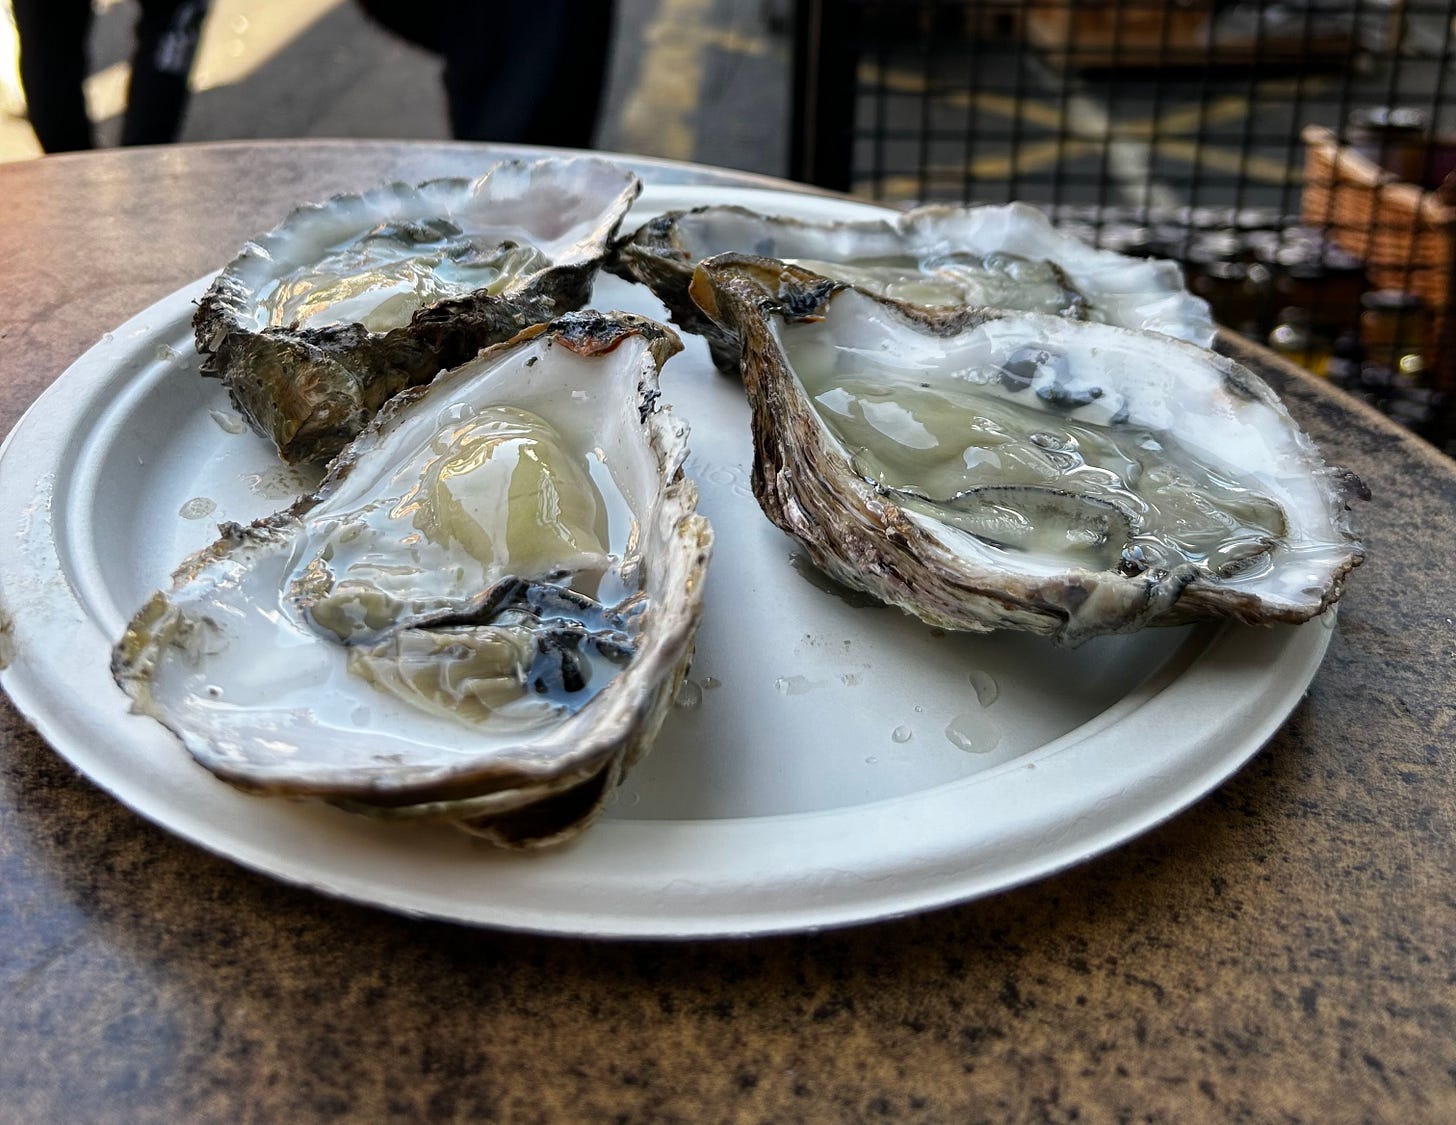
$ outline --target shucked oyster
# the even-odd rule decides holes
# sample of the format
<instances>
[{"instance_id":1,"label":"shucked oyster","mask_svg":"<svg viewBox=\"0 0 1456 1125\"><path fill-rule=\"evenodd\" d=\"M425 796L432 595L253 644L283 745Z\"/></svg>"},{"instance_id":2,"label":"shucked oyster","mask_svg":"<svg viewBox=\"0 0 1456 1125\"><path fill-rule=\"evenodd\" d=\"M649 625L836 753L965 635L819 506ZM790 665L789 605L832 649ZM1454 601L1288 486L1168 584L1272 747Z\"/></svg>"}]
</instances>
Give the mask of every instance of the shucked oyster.
<instances>
[{"instance_id":1,"label":"shucked oyster","mask_svg":"<svg viewBox=\"0 0 1456 1125\"><path fill-rule=\"evenodd\" d=\"M321 798L359 810L453 821L502 843L552 843L582 826L656 733L690 658L712 533L696 510L696 487L681 474L687 432L657 401L657 368L682 345L669 329L641 318L584 312L533 328L394 400L332 466L318 492L251 526L223 525L221 539L180 566L171 590L156 594L132 621L113 655L113 672L135 707L171 728L202 765L239 788L263 794Z\"/></svg>"},{"instance_id":2,"label":"shucked oyster","mask_svg":"<svg viewBox=\"0 0 1456 1125\"><path fill-rule=\"evenodd\" d=\"M836 579L939 625L960 630L1025 629L1072 644L1094 635L1215 616L1255 623L1306 621L1334 601L1363 552L1349 525L1346 500L1367 493L1353 474L1326 466L1265 383L1231 359L1166 337L1039 314L972 309L953 321L929 318L781 263L725 256L700 266L692 294L709 315L744 339L742 374L753 407L755 493L768 518L803 544L816 564Z\"/></svg>"},{"instance_id":3,"label":"shucked oyster","mask_svg":"<svg viewBox=\"0 0 1456 1125\"><path fill-rule=\"evenodd\" d=\"M600 159L579 158L501 163L476 179L439 179L413 186L395 183L301 208L244 250L219 276L199 305L193 324L205 374L221 376L236 407L258 432L272 439L286 461L326 460L357 434L387 399L527 327L584 305L611 238L642 185L632 173Z\"/></svg>"},{"instance_id":4,"label":"shucked oyster","mask_svg":"<svg viewBox=\"0 0 1456 1125\"><path fill-rule=\"evenodd\" d=\"M1136 258L1094 248L1057 230L1042 212L1019 202L1001 206L928 205L885 220L821 223L764 215L738 206L713 206L667 213L651 220L615 246L608 269L651 287L683 328L706 337L716 365L733 371L737 360L737 341L698 310L687 292L694 268L700 260L728 252L783 260L847 284L930 311L982 306L1022 309L1158 332L1207 346L1216 333L1207 303L1185 290L1179 267L1172 261Z\"/></svg>"}]
</instances>

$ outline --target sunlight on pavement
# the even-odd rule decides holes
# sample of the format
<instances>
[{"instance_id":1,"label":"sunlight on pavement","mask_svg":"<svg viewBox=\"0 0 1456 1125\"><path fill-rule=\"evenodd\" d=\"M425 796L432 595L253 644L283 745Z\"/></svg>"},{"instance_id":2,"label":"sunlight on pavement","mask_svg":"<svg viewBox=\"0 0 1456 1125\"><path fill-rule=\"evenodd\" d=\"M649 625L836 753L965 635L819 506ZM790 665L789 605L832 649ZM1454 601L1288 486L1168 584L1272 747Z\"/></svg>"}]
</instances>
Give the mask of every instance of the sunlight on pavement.
<instances>
[{"instance_id":1,"label":"sunlight on pavement","mask_svg":"<svg viewBox=\"0 0 1456 1125\"><path fill-rule=\"evenodd\" d=\"M194 91L203 91L238 82L252 74L345 0L294 0L286 4L270 3L265 0L214 0L193 73L192 87Z\"/></svg>"},{"instance_id":2,"label":"sunlight on pavement","mask_svg":"<svg viewBox=\"0 0 1456 1125\"><path fill-rule=\"evenodd\" d=\"M24 117L25 105L18 78L18 61L19 47L9 3L4 3L0 8L0 161L28 158L39 155L40 150Z\"/></svg>"},{"instance_id":3,"label":"sunlight on pavement","mask_svg":"<svg viewBox=\"0 0 1456 1125\"><path fill-rule=\"evenodd\" d=\"M237 83L255 72L346 0L213 0L206 22L192 74L191 88L196 93ZM6 100L0 106L0 160L28 159L42 154L25 118L17 75L17 50L6 4L0 48L6 55L0 62L0 95ZM93 122L115 122L124 113L130 65L119 61L90 75L85 84L86 101ZM102 11L118 5L122 0L104 0L96 6ZM98 130L104 141L109 136L105 127Z\"/></svg>"}]
</instances>

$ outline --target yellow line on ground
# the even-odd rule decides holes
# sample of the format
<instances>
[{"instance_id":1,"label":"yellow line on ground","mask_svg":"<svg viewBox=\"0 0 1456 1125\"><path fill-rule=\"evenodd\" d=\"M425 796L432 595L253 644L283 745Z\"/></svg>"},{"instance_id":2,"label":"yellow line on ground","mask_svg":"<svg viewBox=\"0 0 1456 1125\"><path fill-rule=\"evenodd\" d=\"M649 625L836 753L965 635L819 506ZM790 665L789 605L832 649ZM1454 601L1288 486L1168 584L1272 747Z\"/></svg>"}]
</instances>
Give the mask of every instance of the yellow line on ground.
<instances>
[{"instance_id":1,"label":"yellow line on ground","mask_svg":"<svg viewBox=\"0 0 1456 1125\"><path fill-rule=\"evenodd\" d=\"M937 101L956 108L972 107L1006 118L1018 118L1029 123L1059 130L1069 125L1063 112L1059 107L1040 100L1024 98L1019 101L1014 97L986 92L939 90L933 95ZM857 76L862 83L880 87L894 93L925 94L928 88L923 75L899 69L881 69L871 64L861 64Z\"/></svg>"},{"instance_id":2,"label":"yellow line on ground","mask_svg":"<svg viewBox=\"0 0 1456 1125\"><path fill-rule=\"evenodd\" d=\"M860 82L879 86L895 92L908 93L924 93L926 89L925 77L921 74L898 69L882 69L873 63L861 63L857 70L857 77Z\"/></svg>"},{"instance_id":3,"label":"yellow line on ground","mask_svg":"<svg viewBox=\"0 0 1456 1125\"><path fill-rule=\"evenodd\" d=\"M1123 122L1118 126L1125 135L1145 140L1157 135L1196 131L1200 125L1246 116L1248 111L1248 100L1242 97L1231 97L1197 106L1178 107L1157 117Z\"/></svg>"},{"instance_id":4,"label":"yellow line on ground","mask_svg":"<svg viewBox=\"0 0 1456 1125\"><path fill-rule=\"evenodd\" d=\"M1205 104L1186 106L1169 111L1156 118L1124 123L1121 128L1131 135L1148 138L1156 134L1179 133L1195 133L1210 124L1241 120L1250 114L1250 100L1244 96L1227 96Z\"/></svg>"},{"instance_id":5,"label":"yellow line on ground","mask_svg":"<svg viewBox=\"0 0 1456 1125\"><path fill-rule=\"evenodd\" d=\"M1053 102L981 92L947 91L935 95L948 106L967 107L1061 131L1081 140L1124 139L1137 142L1159 139L1159 147L1178 158L1186 159L1191 146L1166 139L1168 133L1196 133L1212 124L1245 119L1252 111L1250 106L1265 97L1288 98L1302 92L1305 97L1329 87L1326 79L1288 78L1258 83L1252 99L1243 95L1224 96L1210 102L1176 107L1153 118L1107 123L1105 129L1097 118L1065 111ZM924 74L897 68L880 68L871 63L859 66L859 80L898 93L923 94L928 91ZM1267 158L1249 157L1250 175L1275 184L1298 178L1296 174ZM972 173L992 177L1008 175L1012 164L1007 157L988 157L972 163ZM1231 155L1224 153L1210 157L1209 164L1226 170L1230 165ZM1086 147L1070 140L1066 146L1066 156L1084 155ZM1037 150L1028 166L1045 164L1045 149L1027 145Z\"/></svg>"},{"instance_id":6,"label":"yellow line on ground","mask_svg":"<svg viewBox=\"0 0 1456 1125\"><path fill-rule=\"evenodd\" d=\"M712 27L705 26L697 30L705 45L729 53L753 57L763 57L770 53L772 45L768 39L762 36L747 34L734 28Z\"/></svg>"},{"instance_id":7,"label":"yellow line on ground","mask_svg":"<svg viewBox=\"0 0 1456 1125\"><path fill-rule=\"evenodd\" d=\"M1049 140L1021 144L1013 154L978 157L970 162L968 167L972 178L994 179L1025 175L1039 169L1052 167L1064 160L1071 160L1096 150L1100 147L1084 140ZM963 173L954 169L945 169L946 176L960 177Z\"/></svg>"},{"instance_id":8,"label":"yellow line on ground","mask_svg":"<svg viewBox=\"0 0 1456 1125\"><path fill-rule=\"evenodd\" d=\"M1249 153L1172 138L1157 141L1152 147L1160 154L1216 170L1228 172L1251 179L1274 185L1295 184L1301 181L1301 171L1292 168L1282 161Z\"/></svg>"},{"instance_id":9,"label":"yellow line on ground","mask_svg":"<svg viewBox=\"0 0 1456 1125\"><path fill-rule=\"evenodd\" d=\"M918 177L896 175L876 178L863 178L855 181L851 190L854 195L864 198L883 199L893 201L919 201L921 181Z\"/></svg>"},{"instance_id":10,"label":"yellow line on ground","mask_svg":"<svg viewBox=\"0 0 1456 1125\"><path fill-rule=\"evenodd\" d=\"M1196 134L1211 125L1246 119L1264 96L1284 98L1318 91L1328 84L1325 80L1292 78L1261 82L1252 96L1227 96L1202 104L1175 107L1151 119L1111 122L1100 112L1086 112L1089 99L1079 99L1066 110L1050 102L982 92L950 91L936 94L937 100L951 106L975 106L978 110L1055 129L1070 138L1060 143L1055 140L1024 143L1016 154L997 154L975 158L965 167L939 167L927 169L925 182L932 184L954 183L964 179L1002 179L1055 165L1058 161L1073 159L1096 150L1095 141L1109 141L1121 151L1135 145L1144 152L1148 146L1163 155L1272 184L1298 183L1301 172L1276 159L1168 136L1168 134ZM862 64L859 71L859 81L896 93L925 94L928 88L924 75L912 71ZM855 190L863 195L873 189L887 198L916 198L923 182L918 176L897 175L858 182ZM1144 156L1135 168L1143 179L1148 173Z\"/></svg>"},{"instance_id":11,"label":"yellow line on ground","mask_svg":"<svg viewBox=\"0 0 1456 1125\"><path fill-rule=\"evenodd\" d=\"M958 95L956 101L972 105L978 109L996 113L1009 118L1018 117L1023 121L1059 130L1069 127L1070 123L1062 110L1044 102L1023 99L1020 103L1013 97L988 93L978 93L970 96Z\"/></svg>"},{"instance_id":12,"label":"yellow line on ground","mask_svg":"<svg viewBox=\"0 0 1456 1125\"><path fill-rule=\"evenodd\" d=\"M704 70L703 56L710 37L702 33L712 6L711 0L660 0L657 15L644 30L644 49L635 86L625 102L620 129L620 146L626 151L684 160L692 159L695 146L694 113L698 105Z\"/></svg>"},{"instance_id":13,"label":"yellow line on ground","mask_svg":"<svg viewBox=\"0 0 1456 1125\"><path fill-rule=\"evenodd\" d=\"M1328 88L1328 79L1281 79L1264 82L1257 85L1252 96L1234 95L1224 97L1205 103L1179 107L1161 115L1153 122L1140 122L1129 128L1146 129L1148 135L1154 129L1161 133L1186 133L1195 134L1210 124L1244 119L1252 112L1251 107L1264 98L1288 99L1298 95L1307 98Z\"/></svg>"},{"instance_id":14,"label":"yellow line on ground","mask_svg":"<svg viewBox=\"0 0 1456 1125\"><path fill-rule=\"evenodd\" d=\"M959 188L967 179L1009 179L1013 174L1021 176L1056 163L1060 159L1073 159L1099 150L1100 146L1086 141L1075 140L1060 142L1054 140L1023 145L1014 156L1007 154L989 155L975 159L965 166L939 165L927 167L923 183L928 187L950 186ZM919 198L922 186L921 176L896 174L875 179L869 178L858 180L854 186L854 194L865 195L878 194L881 198L907 200Z\"/></svg>"}]
</instances>

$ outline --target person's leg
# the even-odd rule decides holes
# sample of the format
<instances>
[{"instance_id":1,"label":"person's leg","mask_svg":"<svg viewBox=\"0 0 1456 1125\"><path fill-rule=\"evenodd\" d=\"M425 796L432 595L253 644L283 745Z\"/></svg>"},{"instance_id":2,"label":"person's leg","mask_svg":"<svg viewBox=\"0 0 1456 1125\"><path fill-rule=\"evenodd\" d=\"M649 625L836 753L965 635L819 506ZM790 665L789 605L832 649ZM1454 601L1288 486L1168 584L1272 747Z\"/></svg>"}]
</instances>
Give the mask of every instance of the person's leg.
<instances>
[{"instance_id":1,"label":"person's leg","mask_svg":"<svg viewBox=\"0 0 1456 1125\"><path fill-rule=\"evenodd\" d=\"M358 6L372 21L393 34L430 52L440 53L444 39L441 24L441 4L432 0L357 0Z\"/></svg>"},{"instance_id":2,"label":"person's leg","mask_svg":"<svg viewBox=\"0 0 1456 1125\"><path fill-rule=\"evenodd\" d=\"M444 41L444 80L454 136L459 139L541 144L568 147L590 147L604 91L613 20L612 0L502 0L496 3L466 3L451 4L454 23Z\"/></svg>"},{"instance_id":3,"label":"person's leg","mask_svg":"<svg viewBox=\"0 0 1456 1125\"><path fill-rule=\"evenodd\" d=\"M42 148L49 153L93 148L95 144L84 101L83 82L88 70L87 42L92 20L90 0L13 0L13 9L20 46L20 77L26 98L30 123Z\"/></svg>"},{"instance_id":4,"label":"person's leg","mask_svg":"<svg viewBox=\"0 0 1456 1125\"><path fill-rule=\"evenodd\" d=\"M207 8L207 0L142 0L141 13L136 26L136 43L121 141L123 145L170 143L177 138L189 96L188 80Z\"/></svg>"}]
</instances>

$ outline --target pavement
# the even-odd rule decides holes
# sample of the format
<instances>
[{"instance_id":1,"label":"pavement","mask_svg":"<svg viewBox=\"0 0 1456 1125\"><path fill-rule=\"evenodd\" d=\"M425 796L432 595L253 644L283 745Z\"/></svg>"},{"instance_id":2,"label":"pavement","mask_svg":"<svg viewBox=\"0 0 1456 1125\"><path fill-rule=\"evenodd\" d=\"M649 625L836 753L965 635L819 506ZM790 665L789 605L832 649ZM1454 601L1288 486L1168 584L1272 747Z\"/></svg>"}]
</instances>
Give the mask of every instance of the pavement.
<instances>
[{"instance_id":1,"label":"pavement","mask_svg":"<svg viewBox=\"0 0 1456 1125\"><path fill-rule=\"evenodd\" d=\"M448 139L449 134L437 58L394 37L367 19L351 0L213 0L192 75L193 94L181 141L299 137ZM618 0L608 79L607 104L596 142L599 149L702 162L781 176L787 167L791 41L781 30L784 0ZM134 9L122 0L100 0L92 40L92 73L85 88L101 144L115 144L124 107ZM17 90L13 28L0 18L0 161L39 157Z\"/></svg>"}]
</instances>

